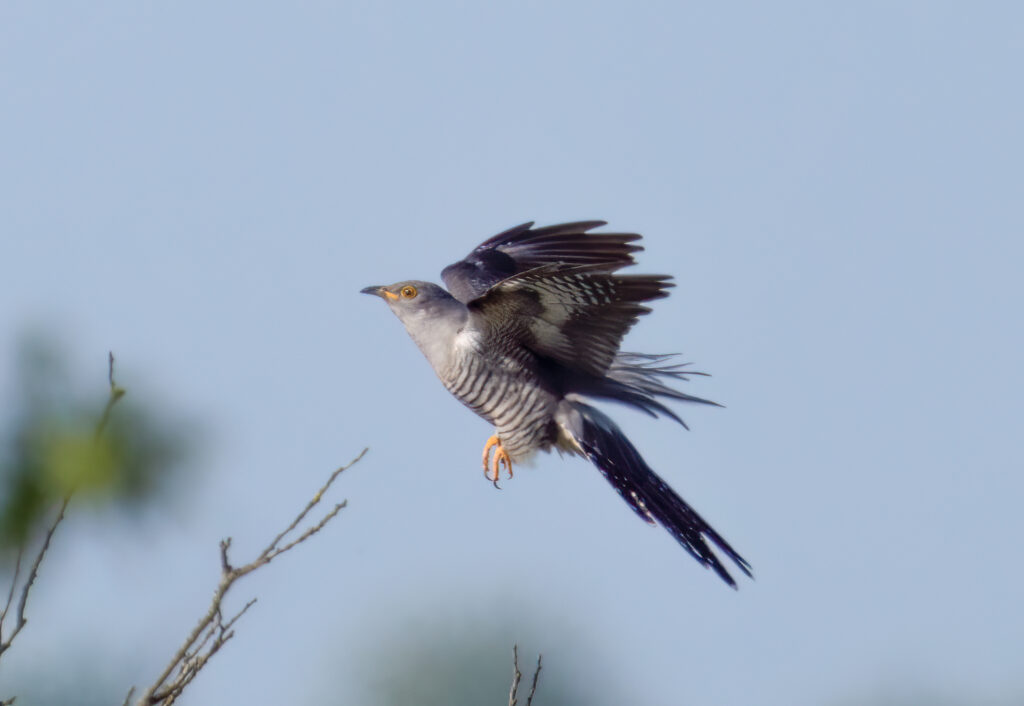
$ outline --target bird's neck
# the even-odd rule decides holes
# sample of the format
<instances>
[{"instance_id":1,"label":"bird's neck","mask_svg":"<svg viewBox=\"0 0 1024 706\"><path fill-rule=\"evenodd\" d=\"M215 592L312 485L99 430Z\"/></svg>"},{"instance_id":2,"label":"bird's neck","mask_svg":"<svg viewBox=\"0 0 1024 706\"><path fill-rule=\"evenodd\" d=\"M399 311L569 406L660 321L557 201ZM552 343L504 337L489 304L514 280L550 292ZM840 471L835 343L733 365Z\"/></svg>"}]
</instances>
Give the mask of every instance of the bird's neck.
<instances>
[{"instance_id":1,"label":"bird's neck","mask_svg":"<svg viewBox=\"0 0 1024 706\"><path fill-rule=\"evenodd\" d=\"M434 369L439 375L450 366L455 356L455 348L460 337L460 333L468 320L468 312L460 304L461 312L455 308L445 316L433 317L428 321L424 320L416 325L407 326L407 330L414 341Z\"/></svg>"}]
</instances>

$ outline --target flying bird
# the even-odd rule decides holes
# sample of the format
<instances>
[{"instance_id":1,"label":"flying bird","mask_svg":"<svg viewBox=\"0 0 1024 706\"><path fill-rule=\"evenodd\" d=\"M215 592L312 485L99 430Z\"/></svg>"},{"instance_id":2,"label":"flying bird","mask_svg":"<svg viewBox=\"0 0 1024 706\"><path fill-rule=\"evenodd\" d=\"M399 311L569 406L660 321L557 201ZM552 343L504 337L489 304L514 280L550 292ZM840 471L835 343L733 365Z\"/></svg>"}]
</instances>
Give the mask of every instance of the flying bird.
<instances>
[{"instance_id":1,"label":"flying bird","mask_svg":"<svg viewBox=\"0 0 1024 706\"><path fill-rule=\"evenodd\" d=\"M496 428L483 448L484 475L497 485L503 467L512 478L512 465L538 451L555 449L587 457L642 520L663 526L695 559L735 589L735 582L709 543L722 552L747 576L752 576L749 563L651 468L615 423L587 401L595 399L619 402L655 416L664 415L686 426L665 400L715 404L669 386L692 373L668 356L620 352L621 340L648 308L644 303L667 296L671 276L622 274L618 271L635 263L634 254L641 251L639 234L594 232L604 221L585 221L535 228L531 221L491 237L440 274L447 288L415 279L361 290L382 298L395 313L449 392Z\"/></svg>"}]
</instances>

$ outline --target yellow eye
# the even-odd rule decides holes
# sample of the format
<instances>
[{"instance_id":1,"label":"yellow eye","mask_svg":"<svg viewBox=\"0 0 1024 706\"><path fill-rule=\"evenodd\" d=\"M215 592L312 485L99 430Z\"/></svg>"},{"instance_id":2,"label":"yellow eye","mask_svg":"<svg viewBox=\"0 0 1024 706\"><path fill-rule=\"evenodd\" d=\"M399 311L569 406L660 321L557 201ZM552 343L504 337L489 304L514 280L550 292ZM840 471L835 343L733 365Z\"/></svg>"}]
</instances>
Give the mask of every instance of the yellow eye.
<instances>
[{"instance_id":1,"label":"yellow eye","mask_svg":"<svg viewBox=\"0 0 1024 706\"><path fill-rule=\"evenodd\" d=\"M414 286L408 285L401 289L401 296L406 299L411 299L416 297L418 293L417 289Z\"/></svg>"}]
</instances>

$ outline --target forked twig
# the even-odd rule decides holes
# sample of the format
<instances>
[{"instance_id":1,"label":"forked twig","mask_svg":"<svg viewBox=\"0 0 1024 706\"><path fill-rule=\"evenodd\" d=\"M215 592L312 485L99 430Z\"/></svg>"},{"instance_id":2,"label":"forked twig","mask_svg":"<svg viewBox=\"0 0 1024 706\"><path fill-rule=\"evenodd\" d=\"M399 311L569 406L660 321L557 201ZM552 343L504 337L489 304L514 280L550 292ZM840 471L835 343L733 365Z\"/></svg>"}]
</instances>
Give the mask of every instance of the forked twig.
<instances>
[{"instance_id":1,"label":"forked twig","mask_svg":"<svg viewBox=\"0 0 1024 706\"><path fill-rule=\"evenodd\" d=\"M517 706L518 702L518 689L523 675L520 670L518 662L518 647L516 643L513 648L513 654L514 674L509 696L509 706ZM542 666L542 655L538 654L537 664L532 679L531 687L526 699L526 706L531 706L535 695Z\"/></svg>"},{"instance_id":2,"label":"forked twig","mask_svg":"<svg viewBox=\"0 0 1024 706\"><path fill-rule=\"evenodd\" d=\"M226 622L223 618L222 605L225 595L238 579L269 563L275 558L297 546L318 532L346 506L346 500L336 504L315 524L310 526L296 538L281 546L281 542L297 528L321 499L342 472L362 459L368 449L364 450L348 464L335 470L295 519L250 563L237 567L232 567L228 554L232 539L226 538L219 543L221 575L209 608L180 646L165 669L136 702L136 706L150 706L154 704L170 706L211 658L235 634L233 628L236 622L257 601L254 597L242 609ZM125 699L126 706L133 693L133 689Z\"/></svg>"}]
</instances>

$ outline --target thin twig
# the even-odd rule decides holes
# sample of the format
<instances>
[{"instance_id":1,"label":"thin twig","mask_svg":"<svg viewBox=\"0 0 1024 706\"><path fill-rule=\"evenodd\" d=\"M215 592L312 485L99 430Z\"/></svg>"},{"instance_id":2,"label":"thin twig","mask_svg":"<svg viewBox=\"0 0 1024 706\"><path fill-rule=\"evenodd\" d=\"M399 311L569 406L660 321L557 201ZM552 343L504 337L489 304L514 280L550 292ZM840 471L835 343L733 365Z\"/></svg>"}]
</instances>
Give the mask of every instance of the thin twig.
<instances>
[{"instance_id":1,"label":"thin twig","mask_svg":"<svg viewBox=\"0 0 1024 706\"><path fill-rule=\"evenodd\" d=\"M108 370L109 392L108 399L95 430L94 438L98 439L108 424L113 407L125 394L125 390L116 385L114 377L114 365L115 359L112 351L108 353Z\"/></svg>"},{"instance_id":2,"label":"thin twig","mask_svg":"<svg viewBox=\"0 0 1024 706\"><path fill-rule=\"evenodd\" d=\"M137 706L170 706L219 649L235 635L233 626L256 602L255 598L249 600L239 612L225 623L223 618L222 603L228 591L238 579L269 563L275 558L305 541L318 532L346 506L346 501L339 502L317 523L309 527L296 538L283 546L279 546L301 523L318 503L340 474L363 458L368 449L364 450L348 464L335 470L313 498L288 526L250 563L233 568L228 555L232 539L226 538L219 543L221 575L210 606L180 646L169 663L155 681L136 702Z\"/></svg>"},{"instance_id":3,"label":"thin twig","mask_svg":"<svg viewBox=\"0 0 1024 706\"><path fill-rule=\"evenodd\" d=\"M193 645L218 616L222 599L234 580L233 574L234 570L229 568L223 572L209 609L193 629L165 669L154 683L143 695L137 703L142 704L159 703L159 699L154 698L157 691L169 678L176 668L184 664ZM222 564L227 564L226 553L229 542L221 541Z\"/></svg>"},{"instance_id":4,"label":"thin twig","mask_svg":"<svg viewBox=\"0 0 1024 706\"><path fill-rule=\"evenodd\" d=\"M277 547L281 540L298 526L306 516L320 501L323 495L329 488L340 474L343 471L352 465L360 461L369 449L365 449L347 465L339 468L334 471L325 483L286 529L279 533L267 547L260 553L260 558L270 555ZM334 512L340 511L340 507L336 507Z\"/></svg>"},{"instance_id":5,"label":"thin twig","mask_svg":"<svg viewBox=\"0 0 1024 706\"><path fill-rule=\"evenodd\" d=\"M4 644L2 637L2 630L4 621L12 604L13 598L20 574L22 560L24 553L24 546L22 545L18 550L15 562L15 568L10 587L3 610L0 613L0 647Z\"/></svg>"},{"instance_id":6,"label":"thin twig","mask_svg":"<svg viewBox=\"0 0 1024 706\"><path fill-rule=\"evenodd\" d=\"M230 629L237 620L248 611L250 607L256 603L258 599L255 597L250 599L240 611L226 623L224 624L223 629L226 630Z\"/></svg>"},{"instance_id":7,"label":"thin twig","mask_svg":"<svg viewBox=\"0 0 1024 706\"><path fill-rule=\"evenodd\" d=\"M537 665L533 677L530 691L527 698L527 706L532 706L532 702L537 688L539 677L542 667L542 655L538 653Z\"/></svg>"},{"instance_id":8,"label":"thin twig","mask_svg":"<svg viewBox=\"0 0 1024 706\"><path fill-rule=\"evenodd\" d=\"M509 696L509 706L516 706L518 702L517 699L517 695L518 689L522 676L518 663L518 645L514 643L513 650L513 654L514 674Z\"/></svg>"},{"instance_id":9,"label":"thin twig","mask_svg":"<svg viewBox=\"0 0 1024 706\"><path fill-rule=\"evenodd\" d=\"M63 501L56 517L46 533L44 540L29 573L20 595L17 614L17 622L14 631L8 641L8 645L27 622L25 614L29 594L38 576L40 566L49 548L51 541L56 530L64 518L66 509L70 500L70 496L66 496Z\"/></svg>"},{"instance_id":10,"label":"thin twig","mask_svg":"<svg viewBox=\"0 0 1024 706\"><path fill-rule=\"evenodd\" d=\"M333 509L326 514L317 524L308 528L301 536L282 547L275 550L256 561L251 564L251 570L268 563L278 556L288 551L322 529L337 513L347 505L347 500L336 504Z\"/></svg>"}]
</instances>

